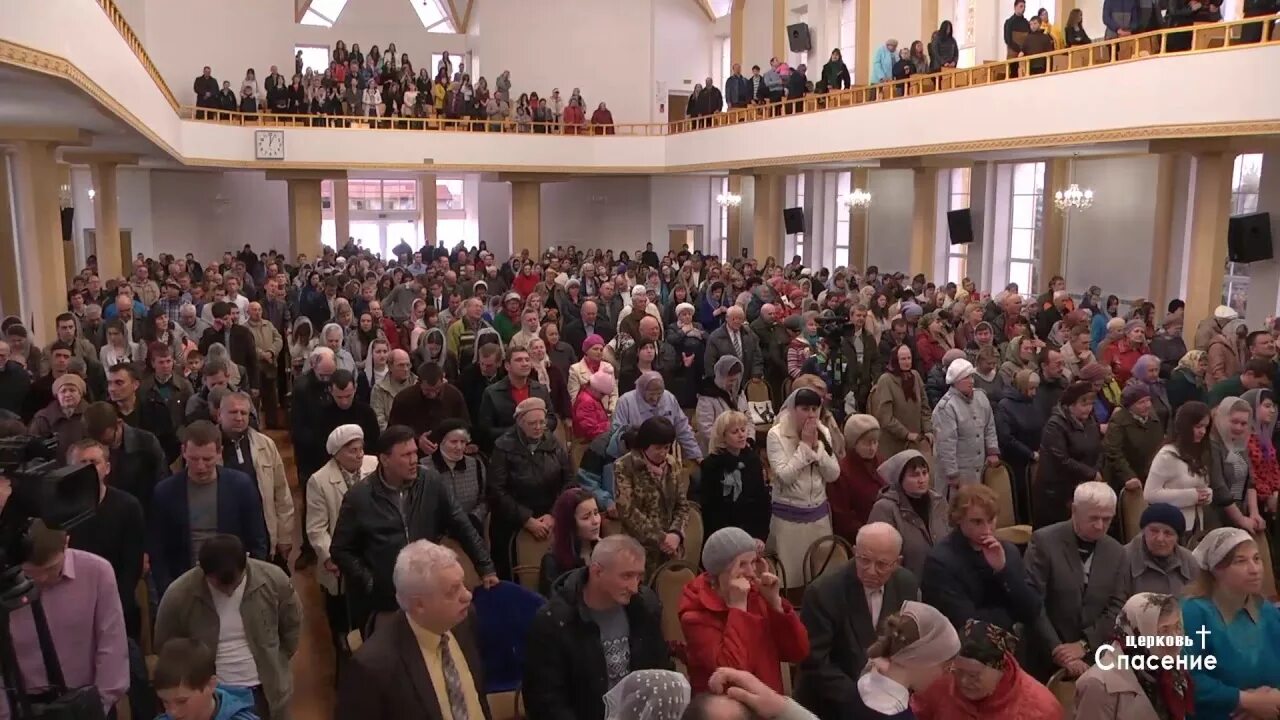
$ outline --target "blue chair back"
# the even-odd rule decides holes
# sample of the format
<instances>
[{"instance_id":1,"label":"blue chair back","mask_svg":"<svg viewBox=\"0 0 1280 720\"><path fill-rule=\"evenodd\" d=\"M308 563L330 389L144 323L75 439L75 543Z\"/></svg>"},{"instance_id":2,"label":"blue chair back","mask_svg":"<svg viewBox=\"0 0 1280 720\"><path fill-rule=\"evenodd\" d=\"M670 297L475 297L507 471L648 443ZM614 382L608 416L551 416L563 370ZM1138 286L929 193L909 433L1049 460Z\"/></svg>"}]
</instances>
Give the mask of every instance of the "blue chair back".
<instances>
[{"instance_id":1,"label":"blue chair back","mask_svg":"<svg viewBox=\"0 0 1280 720\"><path fill-rule=\"evenodd\" d=\"M484 666L485 694L513 691L520 687L523 675L525 644L529 628L537 612L546 601L541 595L516 583L504 581L490 589L478 588L474 591L472 604L476 614L479 647Z\"/></svg>"}]
</instances>

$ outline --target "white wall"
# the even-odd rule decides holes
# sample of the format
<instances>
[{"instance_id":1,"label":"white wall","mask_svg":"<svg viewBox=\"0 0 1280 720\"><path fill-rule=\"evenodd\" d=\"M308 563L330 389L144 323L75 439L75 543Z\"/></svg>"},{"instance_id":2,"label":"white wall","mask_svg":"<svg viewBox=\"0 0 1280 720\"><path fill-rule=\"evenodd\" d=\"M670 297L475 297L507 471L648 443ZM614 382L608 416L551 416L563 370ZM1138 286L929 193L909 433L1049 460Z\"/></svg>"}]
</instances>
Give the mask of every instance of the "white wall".
<instances>
[{"instance_id":1,"label":"white wall","mask_svg":"<svg viewBox=\"0 0 1280 720\"><path fill-rule=\"evenodd\" d=\"M561 183L545 183L541 190L541 240L543 248L575 244L579 249L589 248L614 249L615 254L625 250L632 254L646 242L653 241L650 208L649 177L627 177L579 179Z\"/></svg>"},{"instance_id":2,"label":"white wall","mask_svg":"<svg viewBox=\"0 0 1280 720\"><path fill-rule=\"evenodd\" d=\"M1251 329L1262 329L1267 318L1276 316L1280 310L1280 261L1273 259L1249 264L1250 280L1246 318ZM1280 155L1272 153L1264 156L1259 195L1258 211L1271 213L1271 221L1273 252L1276 245L1275 238L1280 235Z\"/></svg>"},{"instance_id":3,"label":"white wall","mask_svg":"<svg viewBox=\"0 0 1280 720\"><path fill-rule=\"evenodd\" d=\"M719 58L719 45L715 26L691 0L652 0L652 51L653 69L650 89L656 101L667 102L666 93L661 90L664 86L667 92L691 92L695 84L705 84L707 77L716 77ZM666 120L665 114L658 112L659 102L651 102L648 120L656 122ZM640 79L634 68L627 75L626 85L638 83ZM621 120L616 109L615 119Z\"/></svg>"},{"instance_id":4,"label":"white wall","mask_svg":"<svg viewBox=\"0 0 1280 720\"><path fill-rule=\"evenodd\" d=\"M1102 287L1104 295L1115 294L1126 300L1148 296L1153 268L1149 261L1154 245L1156 191L1159 166L1158 155L1075 161L1074 181L1083 188L1091 188L1095 194L1094 206L1087 211L1070 213L1065 220L1067 231L1066 235L1064 273L1070 293L1079 294L1092 285ZM1157 305L1162 306L1168 301L1156 299Z\"/></svg>"},{"instance_id":5,"label":"white wall","mask_svg":"<svg viewBox=\"0 0 1280 720\"><path fill-rule=\"evenodd\" d=\"M913 170L886 170L874 169L869 172L869 190L874 198L869 210L868 245L868 264L877 266L884 273L908 270L914 195Z\"/></svg>"},{"instance_id":6,"label":"white wall","mask_svg":"<svg viewBox=\"0 0 1280 720\"><path fill-rule=\"evenodd\" d=\"M773 10L773 3L768 0L757 0L753 2L746 2L744 6L743 50L742 58L743 74L749 76L751 65L759 65L763 71L769 68L768 62L773 53L773 29L774 25Z\"/></svg>"},{"instance_id":7,"label":"white wall","mask_svg":"<svg viewBox=\"0 0 1280 720\"><path fill-rule=\"evenodd\" d=\"M509 183L480 181L478 194L479 200L478 222L479 238L485 241L488 248L500 257L511 250L511 187Z\"/></svg>"},{"instance_id":8,"label":"white wall","mask_svg":"<svg viewBox=\"0 0 1280 720\"><path fill-rule=\"evenodd\" d=\"M720 207L713 202L713 182L718 183L720 179L707 176L659 176L650 178L650 238L658 252L664 252L669 243L669 227L673 225L701 226L704 240L709 237L712 227L712 212L718 213Z\"/></svg>"},{"instance_id":9,"label":"white wall","mask_svg":"<svg viewBox=\"0 0 1280 720\"><path fill-rule=\"evenodd\" d=\"M921 38L921 8L919 2L904 2L900 0L859 0L871 3L870 20L870 46L859 60L869 64L873 51L883 45L887 39L892 38L899 40L899 49L910 46L915 40L922 40L927 44L929 37Z\"/></svg>"},{"instance_id":10,"label":"white wall","mask_svg":"<svg viewBox=\"0 0 1280 720\"><path fill-rule=\"evenodd\" d=\"M287 253L289 244L287 187L284 181L267 181L261 172L195 172L154 170L151 179L151 194L153 245L154 252L167 252L179 255L191 252L201 259L251 243L255 249L276 249Z\"/></svg>"},{"instance_id":11,"label":"white wall","mask_svg":"<svg viewBox=\"0 0 1280 720\"><path fill-rule=\"evenodd\" d=\"M120 168L117 172L117 200L119 229L130 231L133 254L141 252L151 256L166 249L155 247L153 228L153 210L151 202L151 170L139 168ZM71 175L73 202L76 210L74 218L73 231L77 253L77 265L82 264L88 253L85 243L85 230L97 228L93 205L99 200L95 189L95 199L91 201L87 192L92 188L91 173L87 167L73 168Z\"/></svg>"}]
</instances>

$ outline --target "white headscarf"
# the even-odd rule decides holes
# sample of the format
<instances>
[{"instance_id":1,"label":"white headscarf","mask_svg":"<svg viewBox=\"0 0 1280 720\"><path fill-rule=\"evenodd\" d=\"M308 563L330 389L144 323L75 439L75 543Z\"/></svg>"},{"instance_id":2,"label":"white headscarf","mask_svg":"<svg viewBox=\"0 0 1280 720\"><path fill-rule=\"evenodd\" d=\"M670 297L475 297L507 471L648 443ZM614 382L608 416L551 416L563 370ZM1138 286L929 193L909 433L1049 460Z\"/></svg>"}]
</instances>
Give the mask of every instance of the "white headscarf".
<instances>
[{"instance_id":1,"label":"white headscarf","mask_svg":"<svg viewBox=\"0 0 1280 720\"><path fill-rule=\"evenodd\" d=\"M1199 566L1205 570L1211 570L1216 567L1241 544L1254 539L1250 533L1242 529L1230 527L1221 527L1213 530L1206 534L1193 552L1193 556Z\"/></svg>"},{"instance_id":2,"label":"white headscarf","mask_svg":"<svg viewBox=\"0 0 1280 720\"><path fill-rule=\"evenodd\" d=\"M680 720L691 699L691 688L686 678L681 673L665 670L638 670L628 674L603 696L605 704L605 720Z\"/></svg>"}]
</instances>

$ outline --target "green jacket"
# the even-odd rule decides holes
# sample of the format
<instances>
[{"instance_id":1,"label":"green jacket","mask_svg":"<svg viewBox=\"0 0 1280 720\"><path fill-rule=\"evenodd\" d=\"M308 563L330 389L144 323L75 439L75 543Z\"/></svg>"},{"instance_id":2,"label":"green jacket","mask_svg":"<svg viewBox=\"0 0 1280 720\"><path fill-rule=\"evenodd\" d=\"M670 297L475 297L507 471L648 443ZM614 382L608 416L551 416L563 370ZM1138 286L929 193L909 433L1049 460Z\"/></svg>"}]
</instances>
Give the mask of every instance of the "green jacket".
<instances>
[{"instance_id":1,"label":"green jacket","mask_svg":"<svg viewBox=\"0 0 1280 720\"><path fill-rule=\"evenodd\" d=\"M1224 399L1232 396L1239 397L1243 395L1245 391L1240 375L1235 375L1226 378L1212 386L1209 390L1207 398L1207 404L1212 409L1216 409L1217 405Z\"/></svg>"},{"instance_id":2,"label":"green jacket","mask_svg":"<svg viewBox=\"0 0 1280 720\"><path fill-rule=\"evenodd\" d=\"M247 640L274 720L287 720L290 696L292 692L290 662L298 647L302 617L299 599L288 576L274 564L250 558L245 573L245 588L241 611ZM204 572L198 566L184 573L168 587L159 605L154 630L154 646L161 647L169 638L180 637L198 640L216 651L219 638L219 619Z\"/></svg>"},{"instance_id":3,"label":"green jacket","mask_svg":"<svg viewBox=\"0 0 1280 720\"><path fill-rule=\"evenodd\" d=\"M1104 439L1103 477L1119 493L1128 479L1135 477L1145 482L1152 461L1164 443L1164 433L1160 423L1152 410L1152 417L1143 424L1125 408L1119 408L1111 415Z\"/></svg>"}]
</instances>

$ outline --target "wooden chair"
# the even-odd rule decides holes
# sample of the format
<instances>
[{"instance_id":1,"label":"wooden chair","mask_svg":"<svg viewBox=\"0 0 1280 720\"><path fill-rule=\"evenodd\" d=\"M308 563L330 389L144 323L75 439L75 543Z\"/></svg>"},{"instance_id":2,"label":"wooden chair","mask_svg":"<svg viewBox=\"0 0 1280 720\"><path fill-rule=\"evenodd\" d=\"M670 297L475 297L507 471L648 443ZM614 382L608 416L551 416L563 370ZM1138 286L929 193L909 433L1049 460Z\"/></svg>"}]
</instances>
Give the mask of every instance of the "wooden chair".
<instances>
[{"instance_id":1,"label":"wooden chair","mask_svg":"<svg viewBox=\"0 0 1280 720\"><path fill-rule=\"evenodd\" d=\"M1060 669L1048 680L1047 687L1057 700L1063 709L1063 717L1069 718L1074 717L1075 697L1075 681L1066 677L1065 670Z\"/></svg>"},{"instance_id":2,"label":"wooden chair","mask_svg":"<svg viewBox=\"0 0 1280 720\"><path fill-rule=\"evenodd\" d=\"M515 581L527 588L537 591L542 559L550 547L552 539L550 533L545 540L537 540L528 532L522 529L513 536L510 556L512 560L512 576Z\"/></svg>"},{"instance_id":3,"label":"wooden chair","mask_svg":"<svg viewBox=\"0 0 1280 720\"><path fill-rule=\"evenodd\" d=\"M999 466L983 468L982 483L996 493L998 504L995 535L1000 539L1021 546L1028 545L1033 528L1029 525L1017 524L1012 489L1012 472L1009 466L1002 462Z\"/></svg>"},{"instance_id":4,"label":"wooden chair","mask_svg":"<svg viewBox=\"0 0 1280 720\"><path fill-rule=\"evenodd\" d=\"M481 583L481 579L472 560L464 551L460 543L451 537L447 537L442 540L440 544L454 551L457 556L458 561L462 568L464 573L464 582L468 588L473 588L478 587Z\"/></svg>"},{"instance_id":5,"label":"wooden chair","mask_svg":"<svg viewBox=\"0 0 1280 720\"><path fill-rule=\"evenodd\" d=\"M757 558L756 563L756 568L757 574L765 571L770 572L778 577L783 588L787 588L787 579L785 569L776 553L767 550L764 554Z\"/></svg>"},{"instance_id":6,"label":"wooden chair","mask_svg":"<svg viewBox=\"0 0 1280 720\"><path fill-rule=\"evenodd\" d=\"M814 541L805 552L803 564L804 578L804 586L808 587L812 582L829 573L834 573L846 565L851 559L853 555L853 548L845 539L835 535L828 535Z\"/></svg>"},{"instance_id":7,"label":"wooden chair","mask_svg":"<svg viewBox=\"0 0 1280 720\"><path fill-rule=\"evenodd\" d=\"M1123 541L1127 542L1138 535L1141 531L1139 525L1141 516L1147 506L1143 491L1126 489L1121 492L1120 499L1120 509L1122 522L1121 531Z\"/></svg>"},{"instance_id":8,"label":"wooden chair","mask_svg":"<svg viewBox=\"0 0 1280 720\"><path fill-rule=\"evenodd\" d=\"M521 719L520 696L519 690L514 691L489 693L487 699L493 720L517 720Z\"/></svg>"},{"instance_id":9,"label":"wooden chair","mask_svg":"<svg viewBox=\"0 0 1280 720\"><path fill-rule=\"evenodd\" d=\"M701 570L701 555L705 532L700 506L696 503L691 502L689 516L685 526L683 559L697 570Z\"/></svg>"},{"instance_id":10,"label":"wooden chair","mask_svg":"<svg viewBox=\"0 0 1280 720\"><path fill-rule=\"evenodd\" d=\"M622 523L618 520L606 517L602 518L601 533L601 538L623 533Z\"/></svg>"},{"instance_id":11,"label":"wooden chair","mask_svg":"<svg viewBox=\"0 0 1280 720\"><path fill-rule=\"evenodd\" d=\"M656 570L649 582L650 586L658 596L662 606L661 626L664 638L668 644L684 645L685 639L679 618L679 604L685 586L697 577L697 569L685 560L674 559L665 563Z\"/></svg>"}]
</instances>

